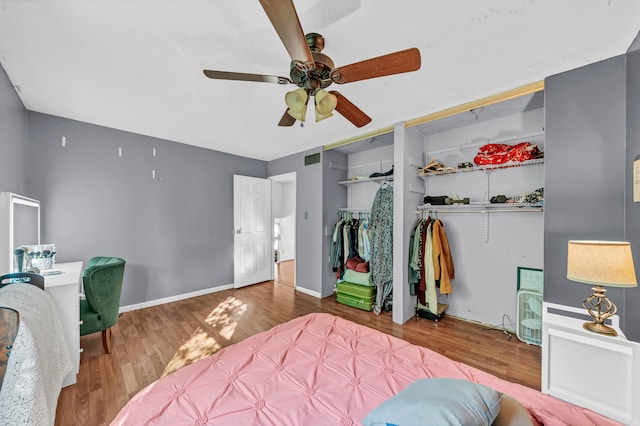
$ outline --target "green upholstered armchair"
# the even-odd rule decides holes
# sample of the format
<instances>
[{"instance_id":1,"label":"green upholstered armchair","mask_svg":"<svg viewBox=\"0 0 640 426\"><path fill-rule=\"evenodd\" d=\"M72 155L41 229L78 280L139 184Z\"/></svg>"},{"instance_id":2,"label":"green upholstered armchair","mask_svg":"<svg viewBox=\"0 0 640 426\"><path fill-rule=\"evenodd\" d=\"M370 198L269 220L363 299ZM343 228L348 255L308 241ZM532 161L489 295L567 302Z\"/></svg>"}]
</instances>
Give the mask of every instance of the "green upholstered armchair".
<instances>
[{"instance_id":1,"label":"green upholstered armchair","mask_svg":"<svg viewBox=\"0 0 640 426\"><path fill-rule=\"evenodd\" d=\"M92 257L82 275L83 284L86 300L80 300L80 317L81 321L80 330L81 336L102 331L103 345L106 353L111 354L111 328L118 320L121 293L125 263L123 259L116 257Z\"/></svg>"}]
</instances>

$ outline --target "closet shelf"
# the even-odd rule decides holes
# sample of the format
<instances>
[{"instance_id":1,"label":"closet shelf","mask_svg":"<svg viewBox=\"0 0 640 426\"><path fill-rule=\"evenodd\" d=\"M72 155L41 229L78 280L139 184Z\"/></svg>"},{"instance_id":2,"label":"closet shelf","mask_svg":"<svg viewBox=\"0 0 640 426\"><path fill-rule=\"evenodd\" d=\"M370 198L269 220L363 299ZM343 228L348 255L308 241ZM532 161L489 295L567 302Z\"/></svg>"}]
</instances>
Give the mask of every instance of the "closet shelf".
<instances>
[{"instance_id":1,"label":"closet shelf","mask_svg":"<svg viewBox=\"0 0 640 426\"><path fill-rule=\"evenodd\" d=\"M393 181L393 176L379 176L381 177L366 178L356 179L352 179L344 181L340 181L337 183L344 185L348 185L367 182L371 182L382 183L386 181Z\"/></svg>"},{"instance_id":2,"label":"closet shelf","mask_svg":"<svg viewBox=\"0 0 640 426\"><path fill-rule=\"evenodd\" d=\"M509 144L514 142L516 143L528 141L534 144L539 144L544 138L544 130L518 136L513 136L502 138L495 138L497 139L487 138L479 142L472 142L457 146L425 152L428 159L435 155L455 151L459 151L472 148L476 148L490 143L495 144Z\"/></svg>"},{"instance_id":3,"label":"closet shelf","mask_svg":"<svg viewBox=\"0 0 640 426\"><path fill-rule=\"evenodd\" d=\"M427 204L418 206L417 214L429 211L440 212L471 213L507 212L543 212L543 203L496 203L474 202L469 204L441 205L433 205Z\"/></svg>"},{"instance_id":4,"label":"closet shelf","mask_svg":"<svg viewBox=\"0 0 640 426\"><path fill-rule=\"evenodd\" d=\"M535 159L522 162L513 162L501 164L480 166L474 166L473 168L457 169L452 169L448 172L436 172L424 174L418 172L418 176L425 178L436 176L441 176L453 174L458 173L467 173L479 171L488 171L505 169L521 167L544 164L544 157L539 159Z\"/></svg>"}]
</instances>

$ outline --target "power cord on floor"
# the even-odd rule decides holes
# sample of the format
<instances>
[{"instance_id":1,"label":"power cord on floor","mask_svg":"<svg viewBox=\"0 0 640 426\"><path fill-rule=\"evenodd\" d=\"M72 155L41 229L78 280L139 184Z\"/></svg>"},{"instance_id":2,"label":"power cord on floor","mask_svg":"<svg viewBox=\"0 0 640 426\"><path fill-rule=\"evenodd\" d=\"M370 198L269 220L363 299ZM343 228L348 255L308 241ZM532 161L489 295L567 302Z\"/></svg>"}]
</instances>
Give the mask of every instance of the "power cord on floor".
<instances>
[{"instance_id":1,"label":"power cord on floor","mask_svg":"<svg viewBox=\"0 0 640 426\"><path fill-rule=\"evenodd\" d=\"M502 318L502 322L500 327L496 325L496 326L487 327L482 330L489 331L494 330L503 332L508 340L510 340L515 332L514 330L515 326L513 322L508 315L505 313ZM505 317L508 322L509 328L507 329L505 322Z\"/></svg>"}]
</instances>

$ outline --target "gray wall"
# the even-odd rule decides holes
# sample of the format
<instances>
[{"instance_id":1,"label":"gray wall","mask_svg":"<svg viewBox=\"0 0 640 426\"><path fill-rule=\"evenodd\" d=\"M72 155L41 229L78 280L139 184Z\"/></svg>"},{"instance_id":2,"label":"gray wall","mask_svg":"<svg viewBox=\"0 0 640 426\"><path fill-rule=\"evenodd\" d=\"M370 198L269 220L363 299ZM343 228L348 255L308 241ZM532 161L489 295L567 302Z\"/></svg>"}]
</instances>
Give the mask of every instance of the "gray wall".
<instances>
[{"instance_id":1,"label":"gray wall","mask_svg":"<svg viewBox=\"0 0 640 426\"><path fill-rule=\"evenodd\" d=\"M307 290L315 295L322 295L322 224L323 217L322 182L322 162L308 166L304 166L304 156L322 151L319 148L295 154L268 162L268 177L296 171L296 287Z\"/></svg>"},{"instance_id":2,"label":"gray wall","mask_svg":"<svg viewBox=\"0 0 640 426\"><path fill-rule=\"evenodd\" d=\"M544 300L578 307L591 292L590 286L566 280L567 241L572 239L587 240L625 240L625 205L627 170L630 164L626 159L626 73L625 56L622 55L547 78L545 82L545 203L544 238ZM623 289L608 289L608 295L620 309L623 331L628 323L624 317L630 310L625 307Z\"/></svg>"},{"instance_id":3,"label":"gray wall","mask_svg":"<svg viewBox=\"0 0 640 426\"><path fill-rule=\"evenodd\" d=\"M322 297L326 297L332 294L336 284L336 274L332 269L329 262L333 233L335 226L339 217L337 213L339 209L347 207L347 187L337 182L347 180L347 174L346 167L348 163L347 155L334 150L323 151L322 159L323 167L323 227L322 250ZM344 170L340 170L340 166L344 166Z\"/></svg>"},{"instance_id":4,"label":"gray wall","mask_svg":"<svg viewBox=\"0 0 640 426\"><path fill-rule=\"evenodd\" d=\"M118 256L127 260L121 305L131 305L233 283L233 173L266 178L267 162L260 161L38 113L27 112L27 192L42 204L42 242L57 244L57 261L87 260L97 255ZM123 157L118 156L118 147L122 147ZM151 154L154 147L158 150L156 158ZM152 170L156 170L156 180L152 179ZM66 136L66 148L60 141Z\"/></svg>"},{"instance_id":5,"label":"gray wall","mask_svg":"<svg viewBox=\"0 0 640 426\"><path fill-rule=\"evenodd\" d=\"M25 138L25 110L22 103L14 89L3 68L0 65L0 158L2 162L0 169L0 192L12 192L27 196L33 196L25 192L25 174L24 170L25 164L24 142Z\"/></svg>"},{"instance_id":6,"label":"gray wall","mask_svg":"<svg viewBox=\"0 0 640 426\"><path fill-rule=\"evenodd\" d=\"M632 182L632 164L634 160L640 159L640 39L636 38L627 55L627 151L626 174L626 182ZM633 185L627 185L626 222L626 236L632 243L632 249L634 253L634 263L636 267L636 273L640 279L640 219L640 203L633 203ZM640 303L640 289L636 288L625 291L625 307L624 311L627 337L640 342L640 311L638 307Z\"/></svg>"}]
</instances>

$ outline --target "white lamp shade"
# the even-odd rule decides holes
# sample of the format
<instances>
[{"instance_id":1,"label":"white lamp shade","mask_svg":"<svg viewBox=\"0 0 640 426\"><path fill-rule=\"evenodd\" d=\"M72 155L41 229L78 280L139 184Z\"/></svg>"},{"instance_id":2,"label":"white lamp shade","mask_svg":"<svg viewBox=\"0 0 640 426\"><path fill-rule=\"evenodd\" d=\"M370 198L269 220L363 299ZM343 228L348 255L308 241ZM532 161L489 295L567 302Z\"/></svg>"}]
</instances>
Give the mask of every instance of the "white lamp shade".
<instances>
[{"instance_id":1,"label":"white lamp shade","mask_svg":"<svg viewBox=\"0 0 640 426\"><path fill-rule=\"evenodd\" d=\"M316 123L330 117L334 115L332 113L337 105L337 97L321 89L317 92L315 96Z\"/></svg>"},{"instance_id":2,"label":"white lamp shade","mask_svg":"<svg viewBox=\"0 0 640 426\"><path fill-rule=\"evenodd\" d=\"M306 111L308 99L308 94L303 88L299 88L294 91L286 93L285 97L285 101L288 107L287 113L298 120L304 122L305 120Z\"/></svg>"},{"instance_id":3,"label":"white lamp shade","mask_svg":"<svg viewBox=\"0 0 640 426\"><path fill-rule=\"evenodd\" d=\"M596 285L618 287L636 287L637 283L630 243L626 242L606 241L568 241L567 278L573 281Z\"/></svg>"},{"instance_id":4,"label":"white lamp shade","mask_svg":"<svg viewBox=\"0 0 640 426\"><path fill-rule=\"evenodd\" d=\"M337 97L321 89L315 95L315 107L317 115L326 116L331 116L333 111L337 105ZM319 119L315 121L320 121Z\"/></svg>"}]
</instances>

